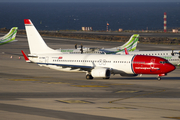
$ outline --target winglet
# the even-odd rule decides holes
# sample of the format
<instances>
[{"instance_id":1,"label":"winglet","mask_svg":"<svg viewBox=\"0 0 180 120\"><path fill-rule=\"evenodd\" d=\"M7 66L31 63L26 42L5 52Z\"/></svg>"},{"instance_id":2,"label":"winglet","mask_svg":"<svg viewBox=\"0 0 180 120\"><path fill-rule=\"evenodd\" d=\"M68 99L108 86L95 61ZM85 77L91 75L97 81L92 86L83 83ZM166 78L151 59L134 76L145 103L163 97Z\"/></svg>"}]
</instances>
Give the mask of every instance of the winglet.
<instances>
[{"instance_id":1,"label":"winglet","mask_svg":"<svg viewBox=\"0 0 180 120\"><path fill-rule=\"evenodd\" d=\"M22 53L26 62L31 62L24 52L25 51L21 50Z\"/></svg>"},{"instance_id":2,"label":"winglet","mask_svg":"<svg viewBox=\"0 0 180 120\"><path fill-rule=\"evenodd\" d=\"M125 50L125 54L128 55L129 55L129 54L126 48L124 48Z\"/></svg>"}]
</instances>

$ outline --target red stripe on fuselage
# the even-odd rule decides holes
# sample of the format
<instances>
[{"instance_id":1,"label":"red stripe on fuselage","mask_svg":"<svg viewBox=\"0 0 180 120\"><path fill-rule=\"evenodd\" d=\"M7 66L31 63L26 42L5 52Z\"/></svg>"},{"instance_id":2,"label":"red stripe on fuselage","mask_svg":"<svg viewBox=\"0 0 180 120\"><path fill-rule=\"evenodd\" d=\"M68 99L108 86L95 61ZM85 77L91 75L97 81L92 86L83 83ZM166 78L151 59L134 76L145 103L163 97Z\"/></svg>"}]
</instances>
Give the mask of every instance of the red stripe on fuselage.
<instances>
[{"instance_id":1,"label":"red stripe on fuselage","mask_svg":"<svg viewBox=\"0 0 180 120\"><path fill-rule=\"evenodd\" d=\"M154 56L138 55L136 55L133 60L132 66L133 68L134 73L137 74L165 74L174 70L175 68L175 66L168 62L167 61L166 59Z\"/></svg>"}]
</instances>

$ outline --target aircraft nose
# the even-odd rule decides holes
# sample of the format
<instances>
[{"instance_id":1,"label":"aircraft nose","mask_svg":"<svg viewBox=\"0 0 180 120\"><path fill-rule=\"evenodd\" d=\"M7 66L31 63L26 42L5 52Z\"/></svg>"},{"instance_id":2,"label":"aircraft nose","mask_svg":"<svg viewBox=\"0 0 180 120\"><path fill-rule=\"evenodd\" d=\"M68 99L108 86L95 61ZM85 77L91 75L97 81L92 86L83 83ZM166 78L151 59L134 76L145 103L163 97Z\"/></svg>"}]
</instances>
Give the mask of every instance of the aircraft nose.
<instances>
[{"instance_id":1,"label":"aircraft nose","mask_svg":"<svg viewBox=\"0 0 180 120\"><path fill-rule=\"evenodd\" d=\"M167 73L172 71L176 69L176 67L174 65L170 64L169 63L166 67Z\"/></svg>"}]
</instances>

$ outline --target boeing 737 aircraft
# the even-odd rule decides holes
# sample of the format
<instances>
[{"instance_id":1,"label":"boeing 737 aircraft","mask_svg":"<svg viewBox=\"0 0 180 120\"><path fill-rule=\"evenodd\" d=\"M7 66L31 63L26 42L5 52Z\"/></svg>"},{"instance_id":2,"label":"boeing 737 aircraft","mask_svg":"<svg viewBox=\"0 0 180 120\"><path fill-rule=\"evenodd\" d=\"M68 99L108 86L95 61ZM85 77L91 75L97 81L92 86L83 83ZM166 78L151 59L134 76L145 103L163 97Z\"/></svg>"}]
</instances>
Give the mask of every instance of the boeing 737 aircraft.
<instances>
[{"instance_id":1,"label":"boeing 737 aircraft","mask_svg":"<svg viewBox=\"0 0 180 120\"><path fill-rule=\"evenodd\" d=\"M119 74L123 76L136 76L139 74L148 74L157 75L159 80L160 78L161 80L161 76L164 76L175 69L175 66L170 63L165 59L158 57L153 56L137 55L121 55L93 54L65 54L57 50L48 47L36 29L30 19L25 19L24 22L27 35L30 52L30 53L27 57L22 50L22 52L24 57L27 62L32 62L42 66L57 70L63 71L78 72L86 72L86 77L87 79L91 79L99 77L109 79L112 73L113 74Z\"/></svg>"},{"instance_id":2,"label":"boeing 737 aircraft","mask_svg":"<svg viewBox=\"0 0 180 120\"><path fill-rule=\"evenodd\" d=\"M137 51L129 52L130 55L149 55L161 57L168 60L168 61L174 65L180 65L180 50L171 50L173 51L169 50L165 50L161 51ZM122 55L126 54L124 52L120 52L116 54Z\"/></svg>"},{"instance_id":3,"label":"boeing 737 aircraft","mask_svg":"<svg viewBox=\"0 0 180 120\"><path fill-rule=\"evenodd\" d=\"M2 37L0 37L0 45L1 45L11 42L15 41L15 38L17 33L18 27L14 27L10 29L12 30L8 31L10 32L8 33Z\"/></svg>"},{"instance_id":4,"label":"boeing 737 aircraft","mask_svg":"<svg viewBox=\"0 0 180 120\"><path fill-rule=\"evenodd\" d=\"M66 53L77 53L75 54L80 53L92 53L105 54L103 53L110 54L116 54L116 53L124 51L124 47L125 48L129 51L134 51L136 48L139 37L139 34L133 34L129 40L124 45L112 48L104 49L103 47L102 49L98 48L92 48L82 47L82 44L81 47L77 48L76 47L78 46L75 46L75 49L59 49L59 51Z\"/></svg>"}]
</instances>

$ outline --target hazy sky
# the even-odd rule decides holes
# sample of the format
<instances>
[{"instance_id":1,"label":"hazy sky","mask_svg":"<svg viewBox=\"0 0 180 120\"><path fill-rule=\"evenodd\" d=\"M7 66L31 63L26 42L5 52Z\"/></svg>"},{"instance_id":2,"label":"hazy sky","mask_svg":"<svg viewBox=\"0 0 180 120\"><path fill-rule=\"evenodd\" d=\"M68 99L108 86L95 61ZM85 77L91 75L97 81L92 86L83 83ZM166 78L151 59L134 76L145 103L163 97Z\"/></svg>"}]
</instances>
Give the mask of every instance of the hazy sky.
<instances>
[{"instance_id":1,"label":"hazy sky","mask_svg":"<svg viewBox=\"0 0 180 120\"><path fill-rule=\"evenodd\" d=\"M180 0L0 0L0 2L180 2Z\"/></svg>"}]
</instances>

